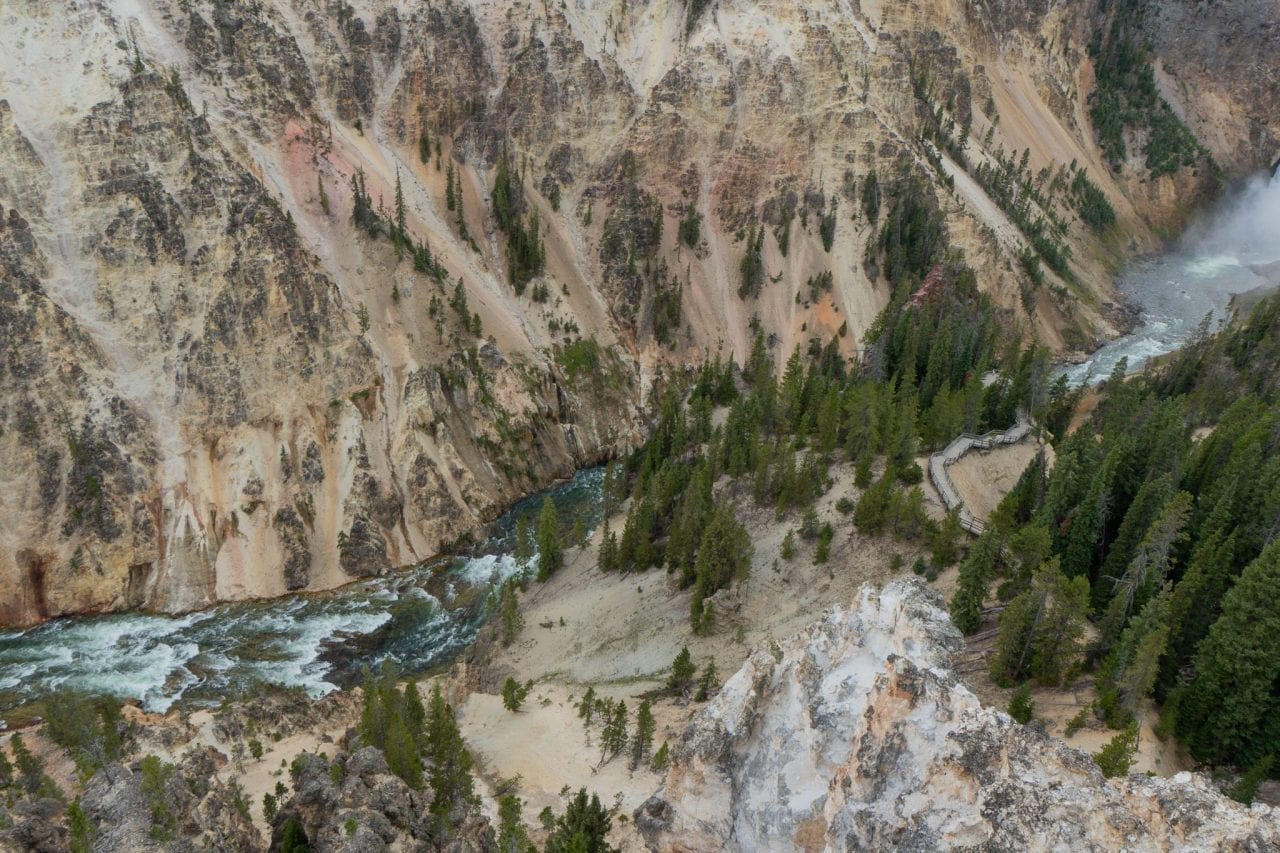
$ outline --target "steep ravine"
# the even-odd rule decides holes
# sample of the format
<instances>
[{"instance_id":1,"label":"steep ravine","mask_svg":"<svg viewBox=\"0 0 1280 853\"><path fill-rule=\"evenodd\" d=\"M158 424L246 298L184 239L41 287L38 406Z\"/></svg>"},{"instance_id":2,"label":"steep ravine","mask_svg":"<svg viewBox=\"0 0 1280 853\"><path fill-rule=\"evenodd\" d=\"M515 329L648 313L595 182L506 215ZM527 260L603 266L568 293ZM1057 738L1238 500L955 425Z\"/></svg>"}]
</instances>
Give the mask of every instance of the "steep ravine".
<instances>
[{"instance_id":1,"label":"steep ravine","mask_svg":"<svg viewBox=\"0 0 1280 853\"><path fill-rule=\"evenodd\" d=\"M562 7L540 3L276 0L246 5L198 0L10 0L0 11L0 434L0 584L0 625L27 625L58 615L136 609L183 611L225 601L328 588L431 556L527 493L641 439L652 390L665 374L721 350L743 358L758 323L782 364L791 349L834 340L851 356L890 292L864 254L878 228L859 212L867 178L912 175L931 184L951 235L1014 333L1035 334L1059 352L1088 349L1119 330L1109 272L1129 245L1141 249L1204 190L1193 169L1145 182L1128 162L1113 179L1087 125L1088 37L1096 22L1093 4L996 3L720 0L689 24L685 3L584 0ZM1100 237L1059 201L1070 275L1032 288L1018 261L1028 244L982 196L945 188L936 145L923 139L939 107L965 129L972 165L1025 149L1029 175L1081 165L1117 210L1118 231ZM518 173L515 209L539 217L546 267L522 294L513 289L490 194L503 151ZM374 209L393 214L400 185L406 233L430 254L438 276L352 223L354 177L360 174ZM758 296L738 296L743 234L760 223L767 282ZM678 237L683 219L701 223L691 246ZM809 281L830 272L831 289L811 292ZM1229 162L1247 168L1265 143ZM825 216L833 223L829 250L819 232Z\"/></svg>"}]
</instances>

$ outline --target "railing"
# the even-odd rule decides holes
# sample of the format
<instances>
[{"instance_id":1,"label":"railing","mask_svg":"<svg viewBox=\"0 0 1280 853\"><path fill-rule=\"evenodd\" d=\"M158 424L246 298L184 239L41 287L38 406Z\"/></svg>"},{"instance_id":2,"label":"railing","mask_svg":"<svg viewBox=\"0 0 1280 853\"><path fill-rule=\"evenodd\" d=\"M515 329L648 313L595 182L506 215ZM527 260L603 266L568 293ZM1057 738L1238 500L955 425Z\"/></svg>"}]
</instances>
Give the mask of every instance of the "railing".
<instances>
[{"instance_id":1,"label":"railing","mask_svg":"<svg viewBox=\"0 0 1280 853\"><path fill-rule=\"evenodd\" d=\"M962 528L974 535L981 535L986 525L964 507L963 502L950 477L947 469L971 450L989 450L995 447L1019 443L1031 433L1032 424L1020 411L1017 422L1007 430L989 432L981 436L964 433L958 436L942 450L931 454L929 460L929 475L942 500L947 511L959 510L960 522Z\"/></svg>"}]
</instances>

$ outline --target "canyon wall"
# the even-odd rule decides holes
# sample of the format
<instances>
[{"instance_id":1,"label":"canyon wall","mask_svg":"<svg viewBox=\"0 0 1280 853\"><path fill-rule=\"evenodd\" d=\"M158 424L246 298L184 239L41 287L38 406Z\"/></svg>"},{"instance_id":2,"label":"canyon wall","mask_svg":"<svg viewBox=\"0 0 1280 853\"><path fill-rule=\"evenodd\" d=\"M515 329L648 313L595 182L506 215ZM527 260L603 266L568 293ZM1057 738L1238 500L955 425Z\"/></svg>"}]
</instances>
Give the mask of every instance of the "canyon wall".
<instances>
[{"instance_id":1,"label":"canyon wall","mask_svg":"<svg viewBox=\"0 0 1280 853\"><path fill-rule=\"evenodd\" d=\"M478 528L514 499L642 438L651 396L666 376L717 352L744 357L758 329L781 361L795 348L836 340L851 357L891 291L865 252L878 227L861 209L868 178L922 177L947 216L950 239L999 305L1010 333L1038 337L1060 352L1088 349L1118 327L1109 273L1129 248L1155 248L1160 205L1186 205L1201 189L1189 171L1148 184L1104 166L1087 119L1092 4L939 0L724 0L703 4L577 0L569 2L402 1L4 0L0 4L0 541L0 625L21 625L64 614L144 608L177 612L226 600L320 589L426 558ZM1028 240L951 155L923 137L937 115L962 128L971 165L1023 152L1029 175L1082 166L1116 208L1119 227L1102 237L1061 210L1071 274L1033 288L1021 266ZM517 292L510 275L509 230L492 215L499 164L515 175L504 200L542 241L543 271ZM766 282L758 295L738 295L746 237L760 229ZM372 212L356 210L354 184Z\"/></svg>"}]
</instances>

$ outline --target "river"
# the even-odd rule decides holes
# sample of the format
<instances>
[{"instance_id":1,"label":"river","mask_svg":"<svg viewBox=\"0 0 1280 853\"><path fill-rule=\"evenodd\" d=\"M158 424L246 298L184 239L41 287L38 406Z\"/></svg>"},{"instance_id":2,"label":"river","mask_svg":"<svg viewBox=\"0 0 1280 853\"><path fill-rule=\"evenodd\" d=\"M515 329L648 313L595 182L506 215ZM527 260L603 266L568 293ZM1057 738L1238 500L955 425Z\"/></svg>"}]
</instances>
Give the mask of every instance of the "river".
<instances>
[{"instance_id":1,"label":"river","mask_svg":"<svg viewBox=\"0 0 1280 853\"><path fill-rule=\"evenodd\" d=\"M148 711L165 712L179 702L185 707L217 706L226 697L243 696L263 687L301 688L315 697L358 682L362 669L392 658L404 672L417 673L449 660L470 643L486 618L488 592L521 570L512 555L515 529L520 516L537 514L547 493L557 506L566 534L579 517L591 528L600 523L603 468L584 470L567 483L519 502L492 526L490 538L471 555L443 558L323 593L293 595L267 601L228 604L177 617L138 613L54 620L25 631L0 631L0 715L63 690L139 700Z\"/></svg>"},{"instance_id":2,"label":"river","mask_svg":"<svg viewBox=\"0 0 1280 853\"><path fill-rule=\"evenodd\" d=\"M472 555L444 558L324 593L288 596L270 601L229 604L182 616L132 614L55 620L29 630L0 632L0 715L65 690L139 700L148 711L164 712L180 702L186 707L212 706L267 686L300 688L315 696L356 683L363 668L391 658L407 673L421 672L451 659L471 641L486 617L488 591L520 570L511 554L517 519L537 512L544 496L539 494L520 502L494 524L491 538ZM1232 295L1280 283L1280 179L1256 178L1192 226L1171 252L1134 263L1119 277L1118 289L1143 310L1140 328L1102 348L1085 363L1064 369L1073 383L1105 378L1122 356L1134 371L1151 357L1171 352L1187 340L1206 315L1225 318ZM567 526L581 516L591 528L599 523L602 468L581 472L569 482L549 492Z\"/></svg>"},{"instance_id":3,"label":"river","mask_svg":"<svg viewBox=\"0 0 1280 853\"><path fill-rule=\"evenodd\" d=\"M1063 369L1073 385L1106 378L1121 358L1127 358L1130 373L1139 369L1150 359L1176 350L1193 335L1205 317L1210 315L1212 329L1228 316L1231 297L1257 288L1280 286L1280 177L1258 176L1195 221L1172 249L1162 255L1133 262L1118 276L1117 289L1141 310L1141 324L1132 332L1102 347L1086 362Z\"/></svg>"}]
</instances>

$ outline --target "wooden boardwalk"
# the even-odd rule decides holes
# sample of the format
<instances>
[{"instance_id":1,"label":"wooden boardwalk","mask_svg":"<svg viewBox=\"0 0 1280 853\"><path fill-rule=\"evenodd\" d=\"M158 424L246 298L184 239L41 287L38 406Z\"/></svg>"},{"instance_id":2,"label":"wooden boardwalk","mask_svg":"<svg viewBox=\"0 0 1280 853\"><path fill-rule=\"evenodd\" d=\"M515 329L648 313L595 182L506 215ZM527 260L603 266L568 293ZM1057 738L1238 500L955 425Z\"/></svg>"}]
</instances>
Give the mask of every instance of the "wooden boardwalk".
<instances>
[{"instance_id":1,"label":"wooden boardwalk","mask_svg":"<svg viewBox=\"0 0 1280 853\"><path fill-rule=\"evenodd\" d=\"M1006 430L990 432L981 436L962 433L943 449L930 455L928 464L930 480L937 490L946 509L950 511L959 508L961 527L975 535L980 535L985 528L985 524L965 508L962 500L949 475L948 468L971 450L989 450L998 446L1017 444L1023 440L1031 433L1032 425L1024 414L1020 412L1016 423Z\"/></svg>"}]
</instances>

